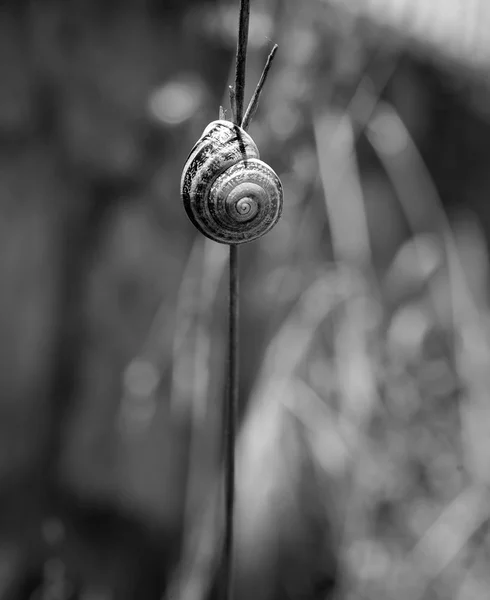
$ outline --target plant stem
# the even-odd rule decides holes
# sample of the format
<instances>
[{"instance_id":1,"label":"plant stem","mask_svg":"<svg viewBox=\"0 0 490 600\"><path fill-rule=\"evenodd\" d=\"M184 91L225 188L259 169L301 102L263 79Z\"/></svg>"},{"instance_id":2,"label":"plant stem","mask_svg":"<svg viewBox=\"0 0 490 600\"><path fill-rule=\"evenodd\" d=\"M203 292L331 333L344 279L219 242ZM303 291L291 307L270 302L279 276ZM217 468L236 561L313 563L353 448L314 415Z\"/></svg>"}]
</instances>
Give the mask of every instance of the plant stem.
<instances>
[{"instance_id":1,"label":"plant stem","mask_svg":"<svg viewBox=\"0 0 490 600\"><path fill-rule=\"evenodd\" d=\"M236 118L236 95L234 87L230 85L229 88L229 95L231 111L232 115L232 119L235 124L239 124Z\"/></svg>"},{"instance_id":2,"label":"plant stem","mask_svg":"<svg viewBox=\"0 0 490 600\"><path fill-rule=\"evenodd\" d=\"M228 392L229 396L225 419L225 434L226 438L225 453L225 527L223 553L223 569L224 599L229 600L233 599L234 525L235 493L235 447L236 429L239 395L239 284L238 246L230 244L229 255L229 337ZM237 45L235 81L235 88L230 90L230 97L235 125L241 125L243 119L246 67L250 5L250 0L240 0L240 12Z\"/></svg>"},{"instance_id":3,"label":"plant stem","mask_svg":"<svg viewBox=\"0 0 490 600\"><path fill-rule=\"evenodd\" d=\"M235 446L239 388L239 277L238 246L231 244L229 259L229 338L228 391L229 397L225 414L225 527L223 553L223 565L224 597L228 600L233 599L233 554L234 526L235 492Z\"/></svg>"},{"instance_id":4,"label":"plant stem","mask_svg":"<svg viewBox=\"0 0 490 600\"><path fill-rule=\"evenodd\" d=\"M236 124L240 126L243 119L243 112L245 88L246 62L248 39L249 20L250 8L250 0L241 0L240 7L239 28L238 35L236 61L235 89L236 101Z\"/></svg>"}]
</instances>

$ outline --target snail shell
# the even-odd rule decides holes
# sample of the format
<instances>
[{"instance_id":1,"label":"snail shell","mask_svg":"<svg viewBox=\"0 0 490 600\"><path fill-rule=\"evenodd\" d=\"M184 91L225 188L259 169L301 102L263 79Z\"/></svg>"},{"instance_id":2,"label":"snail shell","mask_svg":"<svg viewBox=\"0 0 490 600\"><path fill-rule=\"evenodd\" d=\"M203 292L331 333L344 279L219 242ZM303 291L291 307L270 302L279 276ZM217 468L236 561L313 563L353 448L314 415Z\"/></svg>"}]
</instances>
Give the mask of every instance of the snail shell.
<instances>
[{"instance_id":1,"label":"snail shell","mask_svg":"<svg viewBox=\"0 0 490 600\"><path fill-rule=\"evenodd\" d=\"M283 193L280 180L274 171L265 163L260 160L258 150L251 136L237 125L224 120L210 122L191 151L184 167L181 180L181 195L187 215L199 231L216 242L227 244L239 244L257 239L269 231L279 220L282 210Z\"/></svg>"}]
</instances>

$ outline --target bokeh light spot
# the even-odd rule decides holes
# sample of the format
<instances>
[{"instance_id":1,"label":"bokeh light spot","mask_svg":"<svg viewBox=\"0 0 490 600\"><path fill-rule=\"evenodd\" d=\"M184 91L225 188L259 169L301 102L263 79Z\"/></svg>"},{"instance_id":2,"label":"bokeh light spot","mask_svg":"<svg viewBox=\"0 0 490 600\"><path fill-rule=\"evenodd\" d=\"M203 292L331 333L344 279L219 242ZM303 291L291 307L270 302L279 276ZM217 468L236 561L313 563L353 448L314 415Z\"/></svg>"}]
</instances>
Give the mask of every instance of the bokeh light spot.
<instances>
[{"instance_id":1,"label":"bokeh light spot","mask_svg":"<svg viewBox=\"0 0 490 600\"><path fill-rule=\"evenodd\" d=\"M203 85L196 79L186 80L170 81L155 90L150 94L149 101L149 110L152 117L157 120L169 125L177 125L186 121L193 115L202 103L204 95Z\"/></svg>"}]
</instances>

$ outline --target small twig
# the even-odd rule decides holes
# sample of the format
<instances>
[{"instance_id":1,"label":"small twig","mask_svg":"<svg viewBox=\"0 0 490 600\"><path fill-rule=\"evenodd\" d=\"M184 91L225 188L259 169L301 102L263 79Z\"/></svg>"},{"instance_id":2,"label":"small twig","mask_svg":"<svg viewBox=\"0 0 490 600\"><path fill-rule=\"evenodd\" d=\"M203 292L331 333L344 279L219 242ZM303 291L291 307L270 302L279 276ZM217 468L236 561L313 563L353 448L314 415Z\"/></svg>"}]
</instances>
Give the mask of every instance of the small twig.
<instances>
[{"instance_id":1,"label":"small twig","mask_svg":"<svg viewBox=\"0 0 490 600\"><path fill-rule=\"evenodd\" d=\"M246 130L254 116L257 109L261 93L263 88L274 57L278 48L278 44L275 44L270 53L267 60L257 86L248 106L242 122L242 128Z\"/></svg>"},{"instance_id":2,"label":"small twig","mask_svg":"<svg viewBox=\"0 0 490 600\"><path fill-rule=\"evenodd\" d=\"M236 124L240 125L243 119L243 111L245 90L246 60L248 40L249 19L250 11L250 0L241 0L240 5L240 11L236 61L235 89L236 99Z\"/></svg>"}]
</instances>

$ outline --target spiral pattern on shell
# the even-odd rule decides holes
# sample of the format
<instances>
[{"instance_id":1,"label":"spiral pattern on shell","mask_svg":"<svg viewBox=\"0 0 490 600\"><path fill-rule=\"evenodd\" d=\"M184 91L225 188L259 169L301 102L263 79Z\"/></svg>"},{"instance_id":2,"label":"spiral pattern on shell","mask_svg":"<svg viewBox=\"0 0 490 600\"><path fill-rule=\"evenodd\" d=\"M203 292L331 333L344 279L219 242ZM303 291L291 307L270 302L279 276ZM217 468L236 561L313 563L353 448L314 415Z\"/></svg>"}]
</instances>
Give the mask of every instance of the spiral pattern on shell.
<instances>
[{"instance_id":1,"label":"spiral pattern on shell","mask_svg":"<svg viewBox=\"0 0 490 600\"><path fill-rule=\"evenodd\" d=\"M184 167L181 180L181 195L187 215L199 231L214 241L226 244L240 244L257 239L272 229L279 219L282 211L283 192L280 180L274 171L265 163L260 160L258 150L251 136L241 128L228 121L220 120L211 122L191 151Z\"/></svg>"}]
</instances>

